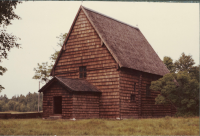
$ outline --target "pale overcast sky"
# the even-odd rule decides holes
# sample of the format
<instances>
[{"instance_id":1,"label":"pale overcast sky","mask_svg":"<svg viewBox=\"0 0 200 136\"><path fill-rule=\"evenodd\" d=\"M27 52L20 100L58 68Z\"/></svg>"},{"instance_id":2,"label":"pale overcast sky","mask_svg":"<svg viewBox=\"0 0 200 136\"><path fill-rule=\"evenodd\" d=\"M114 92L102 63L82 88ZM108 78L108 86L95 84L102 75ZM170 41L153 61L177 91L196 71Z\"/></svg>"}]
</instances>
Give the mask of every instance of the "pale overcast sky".
<instances>
[{"instance_id":1,"label":"pale overcast sky","mask_svg":"<svg viewBox=\"0 0 200 136\"><path fill-rule=\"evenodd\" d=\"M13 34L21 38L20 42L23 49L12 49L8 55L8 60L3 60L0 65L5 67L9 70L2 76L0 76L0 84L6 88L0 93L0 95L6 94L9 99L16 94L21 94L25 95L29 92L33 93L38 91L38 80L31 79L34 75L33 67L37 67L37 63L50 62L49 56L54 53L54 49L59 50L57 46L58 39L56 37L63 33L68 32L78 10L81 4L81 1L72 2L66 1L36 1L34 2L24 2L18 5L15 13L21 17L21 20L14 20L12 25L8 27L8 32ZM196 65L199 64L199 3L159 3L147 2L143 3L131 2L86 2L84 1L82 5L89 8L134 26L138 25L139 28L143 34L162 60L164 56L170 56L173 60L177 60L183 51L186 55L191 55L195 61Z\"/></svg>"}]
</instances>

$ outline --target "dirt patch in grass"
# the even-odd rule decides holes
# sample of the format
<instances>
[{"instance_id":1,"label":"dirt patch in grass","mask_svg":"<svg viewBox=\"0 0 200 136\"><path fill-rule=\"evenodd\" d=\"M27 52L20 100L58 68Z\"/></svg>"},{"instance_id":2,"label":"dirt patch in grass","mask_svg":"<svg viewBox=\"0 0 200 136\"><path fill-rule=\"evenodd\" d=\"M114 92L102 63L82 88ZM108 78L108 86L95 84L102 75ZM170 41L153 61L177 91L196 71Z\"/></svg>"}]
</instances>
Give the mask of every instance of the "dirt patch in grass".
<instances>
[{"instance_id":1,"label":"dirt patch in grass","mask_svg":"<svg viewBox=\"0 0 200 136\"><path fill-rule=\"evenodd\" d=\"M183 118L172 118L168 118L148 119L139 119L117 120L96 119L78 120L74 121L66 120L54 120L32 119L16 119L0 120L0 135L199 135L199 117Z\"/></svg>"}]
</instances>

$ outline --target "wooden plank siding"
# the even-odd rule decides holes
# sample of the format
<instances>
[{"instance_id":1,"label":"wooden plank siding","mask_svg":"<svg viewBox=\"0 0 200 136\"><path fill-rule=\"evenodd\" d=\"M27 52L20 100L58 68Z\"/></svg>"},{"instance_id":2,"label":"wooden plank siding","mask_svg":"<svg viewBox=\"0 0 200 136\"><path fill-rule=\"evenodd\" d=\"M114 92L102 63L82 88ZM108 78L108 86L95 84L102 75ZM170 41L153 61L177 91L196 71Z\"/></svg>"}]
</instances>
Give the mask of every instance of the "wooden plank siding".
<instances>
[{"instance_id":1,"label":"wooden plank siding","mask_svg":"<svg viewBox=\"0 0 200 136\"><path fill-rule=\"evenodd\" d=\"M59 83L55 82L55 83L51 85L47 88L45 92L43 92L44 96L43 94L43 118L48 118L49 116L53 116L54 114L53 107L54 109L54 104L53 100L54 96L62 96L62 118L68 119L72 117L72 113L73 103L72 99L73 97L72 93L69 93L69 91L65 91L67 90L63 88Z\"/></svg>"},{"instance_id":2,"label":"wooden plank siding","mask_svg":"<svg viewBox=\"0 0 200 136\"><path fill-rule=\"evenodd\" d=\"M165 105L159 104L161 105L155 105L155 99L159 93L160 92L152 91L151 89L151 93L150 97L146 97L146 86L151 84L151 80L152 81L158 80L161 76L150 74L129 69L123 67L120 71L120 108L121 106L120 114L122 119L125 118L138 118L157 117L162 117L167 115L169 116L174 115L175 111L172 107L171 105ZM135 99L137 99L135 101L131 101L131 94L135 94L136 95ZM136 88L134 91L134 82L136 84Z\"/></svg>"},{"instance_id":3,"label":"wooden plank siding","mask_svg":"<svg viewBox=\"0 0 200 136\"><path fill-rule=\"evenodd\" d=\"M96 93L86 92L75 92L73 96L73 118L80 119L97 118L99 118L99 99L100 95L98 93L94 94Z\"/></svg>"},{"instance_id":4,"label":"wooden plank siding","mask_svg":"<svg viewBox=\"0 0 200 136\"><path fill-rule=\"evenodd\" d=\"M160 78L164 75L169 72L163 63L141 33L139 29L128 26L115 20L85 8L81 6L79 9L67 36L53 68L51 72L51 76L55 76L46 88L42 89L44 90L43 112L44 111L43 117L48 117L54 114L53 111L53 96L62 96L62 117L67 119L72 118L80 119L87 118L111 118L116 119L157 117L170 116L175 114L176 110L170 105L155 105L155 99L159 93L151 90L150 96L147 96L147 89L151 82ZM152 56L140 59L138 54L147 54L144 56ZM54 102L59 104L61 97L56 97ZM60 107L56 107L56 113L60 113ZM84 88L88 85L93 86L92 88ZM121 35L117 32L127 32ZM75 79L79 79L79 75L83 80L73 80ZM56 82L63 84L64 88ZM73 88L77 86L77 90ZM147 61L144 64L143 60ZM82 82L86 82L83 85Z\"/></svg>"},{"instance_id":5,"label":"wooden plank siding","mask_svg":"<svg viewBox=\"0 0 200 136\"><path fill-rule=\"evenodd\" d=\"M142 83L141 96L142 103L141 107L142 111L141 116L146 118L149 117L159 117L168 116L166 115L171 116L171 105L165 105L161 104L157 105L155 103L155 99L159 93L160 92L154 91L151 90L151 94L150 97L147 97L146 94L146 87L147 85L151 85L151 81L154 81L160 79L158 78L162 78L161 76L153 75L154 74L143 73L142 79Z\"/></svg>"},{"instance_id":6,"label":"wooden plank siding","mask_svg":"<svg viewBox=\"0 0 200 136\"><path fill-rule=\"evenodd\" d=\"M54 72L54 76L57 76L69 78L79 78L79 66L86 66L87 72L87 76L85 79L92 84L96 86L98 90L102 92L99 102L99 112L100 110L99 117L102 118L114 118L119 117L119 73L116 68L116 62L113 57L108 50L106 46L101 46L101 40L100 38L82 10L81 9L69 36L63 51L55 67ZM78 113L75 113L76 117L78 117ZM77 103L81 106L80 102Z\"/></svg>"},{"instance_id":7,"label":"wooden plank siding","mask_svg":"<svg viewBox=\"0 0 200 136\"><path fill-rule=\"evenodd\" d=\"M139 77L140 76L136 75L136 72L128 69L121 68L120 71L120 109L121 107L120 113L121 119L128 118L138 118L138 113L139 115L138 109L138 101L139 99L138 95L139 89ZM135 101L131 101L131 94L136 94ZM135 89L134 91L134 82L136 86Z\"/></svg>"}]
</instances>

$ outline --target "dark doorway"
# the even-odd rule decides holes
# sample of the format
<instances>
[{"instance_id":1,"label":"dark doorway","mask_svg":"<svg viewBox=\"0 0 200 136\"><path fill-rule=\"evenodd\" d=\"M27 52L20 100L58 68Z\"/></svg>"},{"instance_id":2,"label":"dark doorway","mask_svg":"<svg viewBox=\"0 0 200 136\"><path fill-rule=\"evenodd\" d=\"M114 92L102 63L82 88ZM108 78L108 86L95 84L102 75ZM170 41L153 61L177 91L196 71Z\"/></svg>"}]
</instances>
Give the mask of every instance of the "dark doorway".
<instances>
[{"instance_id":1,"label":"dark doorway","mask_svg":"<svg viewBox=\"0 0 200 136\"><path fill-rule=\"evenodd\" d=\"M54 114L62 114L62 96L55 96L54 99Z\"/></svg>"}]
</instances>

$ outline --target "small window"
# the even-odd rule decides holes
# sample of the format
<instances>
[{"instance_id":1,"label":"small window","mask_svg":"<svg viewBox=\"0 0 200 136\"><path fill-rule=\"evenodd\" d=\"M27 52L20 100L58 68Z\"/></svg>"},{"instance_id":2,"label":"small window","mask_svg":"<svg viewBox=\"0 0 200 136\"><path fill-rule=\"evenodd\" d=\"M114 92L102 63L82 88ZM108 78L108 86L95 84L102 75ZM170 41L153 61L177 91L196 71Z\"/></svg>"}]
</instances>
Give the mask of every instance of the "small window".
<instances>
[{"instance_id":1,"label":"small window","mask_svg":"<svg viewBox=\"0 0 200 136\"><path fill-rule=\"evenodd\" d=\"M131 101L135 101L135 94L131 94Z\"/></svg>"},{"instance_id":2,"label":"small window","mask_svg":"<svg viewBox=\"0 0 200 136\"><path fill-rule=\"evenodd\" d=\"M79 68L79 78L85 78L87 76L86 71L86 66L82 66L80 67Z\"/></svg>"},{"instance_id":3,"label":"small window","mask_svg":"<svg viewBox=\"0 0 200 136\"><path fill-rule=\"evenodd\" d=\"M134 92L136 92L136 83L134 83Z\"/></svg>"},{"instance_id":4,"label":"small window","mask_svg":"<svg viewBox=\"0 0 200 136\"><path fill-rule=\"evenodd\" d=\"M150 97L151 94L150 85L146 85L146 97Z\"/></svg>"}]
</instances>

